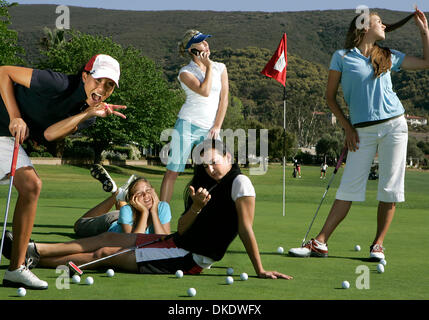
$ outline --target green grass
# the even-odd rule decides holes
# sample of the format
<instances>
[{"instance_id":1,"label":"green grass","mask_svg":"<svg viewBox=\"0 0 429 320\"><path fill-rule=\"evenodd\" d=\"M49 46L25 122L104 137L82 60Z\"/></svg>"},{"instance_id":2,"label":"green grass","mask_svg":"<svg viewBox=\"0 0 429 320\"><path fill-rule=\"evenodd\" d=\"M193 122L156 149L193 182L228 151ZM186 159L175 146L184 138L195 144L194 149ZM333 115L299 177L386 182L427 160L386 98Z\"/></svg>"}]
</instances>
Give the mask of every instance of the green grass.
<instances>
[{"instance_id":1,"label":"green grass","mask_svg":"<svg viewBox=\"0 0 429 320\"><path fill-rule=\"evenodd\" d=\"M250 176L257 192L256 211L254 227L264 267L268 270L276 270L294 276L292 281L258 279L238 237L231 245L224 259L199 276L186 276L179 280L172 275L143 275L122 273L117 270L114 278L107 278L103 271L86 271L85 275L92 275L96 283L92 286L70 284L70 289L59 290L55 287L59 273L52 269L36 269L35 273L41 278L49 282L50 289L42 291L27 291L26 298L18 298L15 289L0 287L0 299L41 299L46 300L105 299L148 300L155 299L168 300L187 299L186 290L190 287L197 288L197 296L191 299L218 300L241 299L275 300L298 299L364 299L428 299L429 279L426 275L428 258L425 256L429 221L429 191L429 172L406 171L406 202L398 205L397 213L385 241L387 264L385 274L376 273L376 264L367 261L369 247L375 234L377 181L368 181L366 202L354 204L348 216L338 228L329 241L330 258L324 259L300 259L277 254L276 250L279 245L287 251L292 247L299 246L324 192L333 170L329 168L327 180L319 180L319 167L302 167L302 179L291 179L291 167L287 167L286 196L286 215L282 217L282 170L280 165L271 165L266 175ZM100 183L90 177L88 169L74 166L46 166L38 165L37 170L44 183L32 236L34 240L42 242L59 242L73 239L73 223L88 209L104 199L106 195L102 190ZM111 166L107 168L118 184L123 184L131 173L144 174L158 191L165 168L158 167L121 167ZM320 229L333 201L342 174L340 170L329 191L309 235L314 236ZM172 231L183 209L182 191L192 174L188 171L178 178L173 199L171 204L173 214ZM370 268L370 290L360 290L356 288L356 268L359 264ZM232 286L225 285L226 268L232 266L235 271L235 282ZM0 186L1 209L3 215L7 194L7 186ZM14 204L18 194L14 190L8 222L12 221ZM240 281L238 274L246 271L250 276L248 281ZM352 286L347 290L340 289L342 280L348 280ZM8 262L5 258L0 267L1 280ZM353 250L357 243L363 248L359 253Z\"/></svg>"}]
</instances>

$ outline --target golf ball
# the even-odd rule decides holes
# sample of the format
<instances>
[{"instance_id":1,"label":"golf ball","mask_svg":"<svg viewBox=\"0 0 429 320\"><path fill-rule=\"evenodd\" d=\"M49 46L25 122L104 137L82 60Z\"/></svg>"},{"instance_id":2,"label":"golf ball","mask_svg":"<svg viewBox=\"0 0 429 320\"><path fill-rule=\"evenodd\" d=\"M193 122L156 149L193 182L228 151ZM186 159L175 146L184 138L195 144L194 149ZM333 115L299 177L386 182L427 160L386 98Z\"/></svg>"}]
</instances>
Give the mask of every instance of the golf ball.
<instances>
[{"instance_id":1,"label":"golf ball","mask_svg":"<svg viewBox=\"0 0 429 320\"><path fill-rule=\"evenodd\" d=\"M192 297L196 295L196 289L194 288L189 288L187 291L188 296Z\"/></svg>"},{"instance_id":2,"label":"golf ball","mask_svg":"<svg viewBox=\"0 0 429 320\"><path fill-rule=\"evenodd\" d=\"M377 265L377 269L378 273L384 273L384 265L380 263Z\"/></svg>"},{"instance_id":3,"label":"golf ball","mask_svg":"<svg viewBox=\"0 0 429 320\"><path fill-rule=\"evenodd\" d=\"M227 276L229 277L226 277L226 284L230 285L233 284L234 280L231 276Z\"/></svg>"},{"instance_id":4,"label":"golf ball","mask_svg":"<svg viewBox=\"0 0 429 320\"><path fill-rule=\"evenodd\" d=\"M177 278L182 278L183 276L183 271L181 270L177 270L175 274Z\"/></svg>"},{"instance_id":5,"label":"golf ball","mask_svg":"<svg viewBox=\"0 0 429 320\"><path fill-rule=\"evenodd\" d=\"M228 270L226 271L227 275L231 276L232 274L233 276L234 270L234 269L230 267L226 269Z\"/></svg>"},{"instance_id":6,"label":"golf ball","mask_svg":"<svg viewBox=\"0 0 429 320\"><path fill-rule=\"evenodd\" d=\"M384 266L386 266L387 262L385 259L381 259L383 260L380 260L380 263Z\"/></svg>"},{"instance_id":7,"label":"golf ball","mask_svg":"<svg viewBox=\"0 0 429 320\"><path fill-rule=\"evenodd\" d=\"M342 288L344 289L348 289L350 287L350 283L347 281L343 281L342 284Z\"/></svg>"},{"instance_id":8,"label":"golf ball","mask_svg":"<svg viewBox=\"0 0 429 320\"><path fill-rule=\"evenodd\" d=\"M109 269L106 271L106 275L109 277L113 277L114 275L115 274L113 269Z\"/></svg>"},{"instance_id":9,"label":"golf ball","mask_svg":"<svg viewBox=\"0 0 429 320\"><path fill-rule=\"evenodd\" d=\"M278 247L277 249L277 253L282 254L284 253L284 251L283 247Z\"/></svg>"},{"instance_id":10,"label":"golf ball","mask_svg":"<svg viewBox=\"0 0 429 320\"><path fill-rule=\"evenodd\" d=\"M244 281L248 280L248 274L246 273L242 273L240 274L240 278L243 282Z\"/></svg>"},{"instance_id":11,"label":"golf ball","mask_svg":"<svg viewBox=\"0 0 429 320\"><path fill-rule=\"evenodd\" d=\"M80 283L81 279L79 275L73 275L72 280L73 283L76 284Z\"/></svg>"},{"instance_id":12,"label":"golf ball","mask_svg":"<svg viewBox=\"0 0 429 320\"><path fill-rule=\"evenodd\" d=\"M362 248L358 245L355 246L355 251L360 251L361 249Z\"/></svg>"},{"instance_id":13,"label":"golf ball","mask_svg":"<svg viewBox=\"0 0 429 320\"><path fill-rule=\"evenodd\" d=\"M20 297L24 297L26 294L26 289L22 287L20 287L17 291L18 296Z\"/></svg>"},{"instance_id":14,"label":"golf ball","mask_svg":"<svg viewBox=\"0 0 429 320\"><path fill-rule=\"evenodd\" d=\"M92 285L94 282L93 278L89 276L85 279L85 284L90 285Z\"/></svg>"}]
</instances>

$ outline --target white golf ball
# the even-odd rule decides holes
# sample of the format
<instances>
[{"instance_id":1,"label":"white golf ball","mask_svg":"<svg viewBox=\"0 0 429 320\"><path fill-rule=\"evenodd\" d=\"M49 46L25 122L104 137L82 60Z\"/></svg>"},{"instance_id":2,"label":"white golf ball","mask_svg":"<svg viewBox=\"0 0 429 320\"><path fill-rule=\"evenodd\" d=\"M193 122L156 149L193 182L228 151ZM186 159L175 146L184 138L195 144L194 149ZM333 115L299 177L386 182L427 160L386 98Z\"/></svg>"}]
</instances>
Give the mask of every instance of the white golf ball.
<instances>
[{"instance_id":1,"label":"white golf ball","mask_svg":"<svg viewBox=\"0 0 429 320\"><path fill-rule=\"evenodd\" d=\"M277 249L277 253L282 254L284 253L284 251L283 247L278 247Z\"/></svg>"},{"instance_id":2,"label":"white golf ball","mask_svg":"<svg viewBox=\"0 0 429 320\"><path fill-rule=\"evenodd\" d=\"M381 259L383 260L380 260L380 263L384 266L386 266L387 262L385 259Z\"/></svg>"},{"instance_id":3,"label":"white golf ball","mask_svg":"<svg viewBox=\"0 0 429 320\"><path fill-rule=\"evenodd\" d=\"M22 287L20 287L19 289L18 287L17 293L19 297L24 297L26 294L26 289Z\"/></svg>"},{"instance_id":4,"label":"white golf ball","mask_svg":"<svg viewBox=\"0 0 429 320\"><path fill-rule=\"evenodd\" d=\"M240 278L243 282L244 281L248 280L248 274L246 273L242 273L240 274Z\"/></svg>"},{"instance_id":5,"label":"white golf ball","mask_svg":"<svg viewBox=\"0 0 429 320\"><path fill-rule=\"evenodd\" d=\"M226 271L227 275L231 276L232 274L233 276L234 270L234 269L230 267L226 269L228 270Z\"/></svg>"},{"instance_id":6,"label":"white golf ball","mask_svg":"<svg viewBox=\"0 0 429 320\"><path fill-rule=\"evenodd\" d=\"M384 273L384 265L380 263L377 265L377 269L378 273Z\"/></svg>"},{"instance_id":7,"label":"white golf ball","mask_svg":"<svg viewBox=\"0 0 429 320\"><path fill-rule=\"evenodd\" d=\"M355 251L360 251L361 249L362 248L358 245L355 246Z\"/></svg>"},{"instance_id":8,"label":"white golf ball","mask_svg":"<svg viewBox=\"0 0 429 320\"><path fill-rule=\"evenodd\" d=\"M226 277L226 284L230 285L233 284L234 280L231 276L227 276L229 277Z\"/></svg>"},{"instance_id":9,"label":"white golf ball","mask_svg":"<svg viewBox=\"0 0 429 320\"><path fill-rule=\"evenodd\" d=\"M113 277L115 273L113 269L109 269L106 271L106 275L109 277Z\"/></svg>"},{"instance_id":10,"label":"white golf ball","mask_svg":"<svg viewBox=\"0 0 429 320\"><path fill-rule=\"evenodd\" d=\"M92 285L94 282L93 278L89 276L85 279L85 284L90 285Z\"/></svg>"},{"instance_id":11,"label":"white golf ball","mask_svg":"<svg viewBox=\"0 0 429 320\"><path fill-rule=\"evenodd\" d=\"M177 270L175 274L176 277L178 278L182 278L183 276L183 271L181 270Z\"/></svg>"},{"instance_id":12,"label":"white golf ball","mask_svg":"<svg viewBox=\"0 0 429 320\"><path fill-rule=\"evenodd\" d=\"M76 284L80 283L81 279L79 275L73 275L72 280L73 283Z\"/></svg>"},{"instance_id":13,"label":"white golf ball","mask_svg":"<svg viewBox=\"0 0 429 320\"><path fill-rule=\"evenodd\" d=\"M187 291L188 296L193 297L196 295L196 289L194 288L189 288Z\"/></svg>"},{"instance_id":14,"label":"white golf ball","mask_svg":"<svg viewBox=\"0 0 429 320\"><path fill-rule=\"evenodd\" d=\"M350 283L347 281L343 281L342 284L342 288L344 289L348 289L350 287Z\"/></svg>"}]
</instances>

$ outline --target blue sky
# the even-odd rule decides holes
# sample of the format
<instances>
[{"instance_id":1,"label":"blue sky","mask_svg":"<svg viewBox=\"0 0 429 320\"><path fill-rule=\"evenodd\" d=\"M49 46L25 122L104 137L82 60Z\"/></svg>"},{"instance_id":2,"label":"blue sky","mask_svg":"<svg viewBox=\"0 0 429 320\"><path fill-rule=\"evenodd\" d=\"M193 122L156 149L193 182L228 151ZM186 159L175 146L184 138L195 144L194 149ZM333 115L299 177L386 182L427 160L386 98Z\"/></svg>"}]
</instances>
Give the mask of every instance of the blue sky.
<instances>
[{"instance_id":1,"label":"blue sky","mask_svg":"<svg viewBox=\"0 0 429 320\"><path fill-rule=\"evenodd\" d=\"M108 9L139 10L204 10L227 11L266 11L270 12L279 11L325 10L332 9L354 9L360 5L365 5L371 8L382 8L399 11L412 11L414 3L417 3L420 9L426 12L429 12L429 0L356 0L289 0L213 0L209 1L181 0L96 0L89 1L79 0L74 1L70 0L14 0L21 4L61 4L88 7L94 7Z\"/></svg>"}]
</instances>

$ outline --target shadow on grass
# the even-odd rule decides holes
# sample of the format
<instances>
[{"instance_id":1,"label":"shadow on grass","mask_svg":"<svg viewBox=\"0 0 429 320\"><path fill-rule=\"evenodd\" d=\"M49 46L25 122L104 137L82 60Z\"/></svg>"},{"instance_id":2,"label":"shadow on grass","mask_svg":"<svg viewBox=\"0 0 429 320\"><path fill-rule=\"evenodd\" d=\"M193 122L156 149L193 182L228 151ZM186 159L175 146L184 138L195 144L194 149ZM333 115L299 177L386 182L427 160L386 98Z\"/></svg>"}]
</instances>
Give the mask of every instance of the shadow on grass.
<instances>
[{"instance_id":1,"label":"shadow on grass","mask_svg":"<svg viewBox=\"0 0 429 320\"><path fill-rule=\"evenodd\" d=\"M38 207L55 208L59 208L64 209L62 208L71 209L79 209L88 210L88 207L84 207L70 206L62 206L46 205L41 205Z\"/></svg>"}]
</instances>

